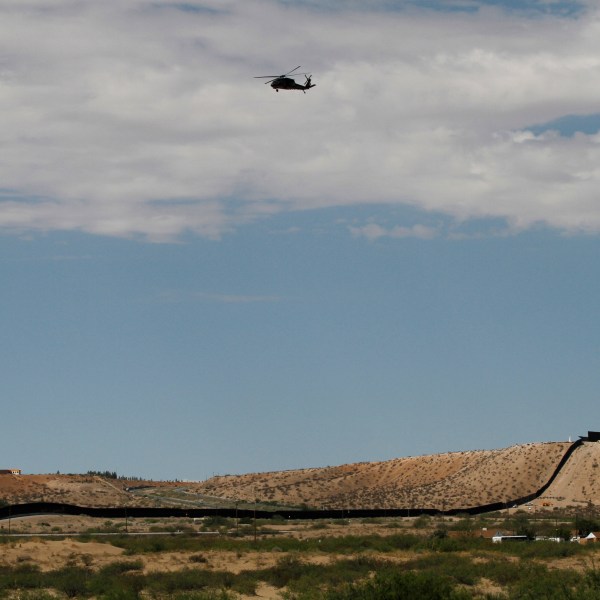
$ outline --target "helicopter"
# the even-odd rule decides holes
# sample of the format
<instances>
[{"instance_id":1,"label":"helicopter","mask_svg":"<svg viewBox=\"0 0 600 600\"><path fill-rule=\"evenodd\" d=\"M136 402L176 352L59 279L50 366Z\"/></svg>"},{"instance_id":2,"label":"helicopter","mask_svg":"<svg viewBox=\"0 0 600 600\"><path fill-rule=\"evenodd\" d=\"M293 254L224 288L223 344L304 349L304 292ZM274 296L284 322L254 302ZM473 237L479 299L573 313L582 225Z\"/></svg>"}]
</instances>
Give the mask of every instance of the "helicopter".
<instances>
[{"instance_id":1,"label":"helicopter","mask_svg":"<svg viewBox=\"0 0 600 600\"><path fill-rule=\"evenodd\" d=\"M288 90L301 90L305 93L306 90L316 86L316 84L312 84L310 74L302 73L298 73L295 75L304 75L306 80L304 85L296 83L294 79L288 76L293 72L300 68L300 65L287 73L282 75L272 76L274 75L264 76L259 76L254 78L272 78L264 84L271 83L271 87L277 92L281 89Z\"/></svg>"}]
</instances>

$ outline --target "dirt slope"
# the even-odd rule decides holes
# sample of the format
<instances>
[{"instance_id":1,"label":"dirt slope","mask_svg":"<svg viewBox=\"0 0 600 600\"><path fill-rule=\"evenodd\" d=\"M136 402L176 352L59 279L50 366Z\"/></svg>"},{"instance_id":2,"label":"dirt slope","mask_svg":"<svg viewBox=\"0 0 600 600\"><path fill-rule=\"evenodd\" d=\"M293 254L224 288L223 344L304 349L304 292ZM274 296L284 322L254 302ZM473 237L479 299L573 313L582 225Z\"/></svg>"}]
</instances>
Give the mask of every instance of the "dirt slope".
<instances>
[{"instance_id":1,"label":"dirt slope","mask_svg":"<svg viewBox=\"0 0 600 600\"><path fill-rule=\"evenodd\" d=\"M92 475L50 475L0 475L0 499L9 504L37 502L53 502L85 506L102 507L118 506L126 504L132 504L132 494L126 491L127 486L134 485L124 480L114 480ZM136 482L135 485L159 486L163 487L172 486L172 482ZM142 506L151 505L145 498L134 498L133 504Z\"/></svg>"},{"instance_id":2,"label":"dirt slope","mask_svg":"<svg viewBox=\"0 0 600 600\"><path fill-rule=\"evenodd\" d=\"M540 498L540 502L555 506L586 506L590 504L598 504L600 500L600 442L586 442L578 448L574 452L552 484Z\"/></svg>"},{"instance_id":3,"label":"dirt slope","mask_svg":"<svg viewBox=\"0 0 600 600\"><path fill-rule=\"evenodd\" d=\"M536 492L551 476L570 444L566 442L519 445L499 450L458 452L436 455L402 458L376 463L359 463L333 467L214 477L196 488L202 493L227 498L246 500L258 499L321 508L430 508L446 510L499 502L506 502Z\"/></svg>"},{"instance_id":4,"label":"dirt slope","mask_svg":"<svg viewBox=\"0 0 600 600\"><path fill-rule=\"evenodd\" d=\"M69 503L85 506L223 506L222 501L272 502L289 506L304 505L315 508L431 508L439 510L459 509L499 502L506 503L535 492L547 482L570 445L567 441L519 445L499 450L481 450L402 458L381 462L347 464L342 466L214 477L204 482L131 482L88 475L0 475L0 499L11 504L40 501ZM600 501L600 444L588 442L576 450L544 497L550 505L577 505ZM130 486L144 489L130 490Z\"/></svg>"}]
</instances>

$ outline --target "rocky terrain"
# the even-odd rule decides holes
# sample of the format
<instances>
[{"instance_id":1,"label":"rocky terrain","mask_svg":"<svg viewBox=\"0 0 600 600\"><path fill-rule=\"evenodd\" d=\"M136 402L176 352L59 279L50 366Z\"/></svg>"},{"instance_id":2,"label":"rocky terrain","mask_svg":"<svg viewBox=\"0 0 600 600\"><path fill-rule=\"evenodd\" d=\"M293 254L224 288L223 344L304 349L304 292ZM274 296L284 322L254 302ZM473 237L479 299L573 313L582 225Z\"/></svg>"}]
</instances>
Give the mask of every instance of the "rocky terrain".
<instances>
[{"instance_id":1,"label":"rocky terrain","mask_svg":"<svg viewBox=\"0 0 600 600\"><path fill-rule=\"evenodd\" d=\"M535 492L547 482L570 446L570 442L548 442L518 445L503 449L456 452L434 455L400 458L382 462L368 462L329 467L214 477L204 482L133 482L90 475L0 475L0 501L11 504L40 501L69 503L85 506L181 506L185 507L230 506L234 503L264 503L334 509L363 508L431 508L441 510L458 509L499 502L506 503ZM600 501L600 443L586 442L573 453L554 482L539 501L546 506L580 506Z\"/></svg>"}]
</instances>

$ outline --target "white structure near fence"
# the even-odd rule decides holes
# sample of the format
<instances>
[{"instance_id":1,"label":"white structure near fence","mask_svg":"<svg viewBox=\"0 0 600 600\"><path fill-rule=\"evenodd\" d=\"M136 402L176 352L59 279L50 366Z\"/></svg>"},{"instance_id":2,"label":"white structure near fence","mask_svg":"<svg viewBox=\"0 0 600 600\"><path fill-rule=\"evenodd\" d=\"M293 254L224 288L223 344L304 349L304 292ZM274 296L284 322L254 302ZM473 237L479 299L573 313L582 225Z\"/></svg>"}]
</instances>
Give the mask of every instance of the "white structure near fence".
<instances>
[{"instance_id":1,"label":"white structure near fence","mask_svg":"<svg viewBox=\"0 0 600 600\"><path fill-rule=\"evenodd\" d=\"M501 543L507 541L527 541L527 536L523 535L505 535L500 532L496 532L498 533L492 537L492 543Z\"/></svg>"}]
</instances>

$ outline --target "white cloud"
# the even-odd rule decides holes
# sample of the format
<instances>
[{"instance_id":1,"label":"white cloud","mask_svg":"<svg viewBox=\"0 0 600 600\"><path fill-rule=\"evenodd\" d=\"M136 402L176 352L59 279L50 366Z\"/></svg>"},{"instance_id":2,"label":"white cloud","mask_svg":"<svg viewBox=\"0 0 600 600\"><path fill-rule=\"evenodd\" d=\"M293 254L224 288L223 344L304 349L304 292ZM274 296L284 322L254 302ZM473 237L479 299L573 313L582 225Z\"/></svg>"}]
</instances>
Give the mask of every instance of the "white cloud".
<instances>
[{"instance_id":1,"label":"white cloud","mask_svg":"<svg viewBox=\"0 0 600 600\"><path fill-rule=\"evenodd\" d=\"M351 233L357 237L365 237L372 241L385 237L396 238L409 238L431 239L438 236L438 230L434 228L422 225L415 225L410 227L396 226L390 228L386 228L376 223L370 223L366 225L358 227L353 226L349 227Z\"/></svg>"},{"instance_id":2,"label":"white cloud","mask_svg":"<svg viewBox=\"0 0 600 600\"><path fill-rule=\"evenodd\" d=\"M190 3L203 10L181 10L182 3L147 0L85 2L69 0L4 1L0 7L0 186L11 194L0 200L0 228L6 231L72 229L113 236L138 236L156 241L171 240L187 230L210 238L276 212L374 203L405 204L462 219L502 217L518 229L540 223L570 231L600 232L600 204L596 201L600 174L600 138L596 135L567 137L520 134L524 127L569 114L595 113L600 105L600 13L591 9L577 19L525 18L488 8L472 14L423 11L326 12L264 0L212 0ZM300 63L313 72L316 88L308 93L274 92L252 76L288 70ZM382 235L417 235L417 231L401 227L383 231ZM368 224L361 235L378 236Z\"/></svg>"}]
</instances>

